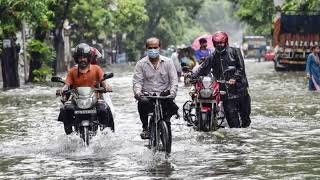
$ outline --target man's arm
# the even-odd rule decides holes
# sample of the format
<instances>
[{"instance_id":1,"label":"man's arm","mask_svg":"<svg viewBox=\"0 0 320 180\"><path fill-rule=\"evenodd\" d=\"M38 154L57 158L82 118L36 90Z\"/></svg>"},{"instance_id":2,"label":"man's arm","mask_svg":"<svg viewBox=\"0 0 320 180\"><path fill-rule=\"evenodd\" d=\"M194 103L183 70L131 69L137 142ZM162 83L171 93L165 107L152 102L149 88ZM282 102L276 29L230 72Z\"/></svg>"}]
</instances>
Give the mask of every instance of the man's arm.
<instances>
[{"instance_id":1,"label":"man's arm","mask_svg":"<svg viewBox=\"0 0 320 180\"><path fill-rule=\"evenodd\" d=\"M105 81L102 81L104 76L104 73L101 67L97 65L98 80L99 80L101 86L108 91L112 91L112 87Z\"/></svg>"},{"instance_id":2,"label":"man's arm","mask_svg":"<svg viewBox=\"0 0 320 180\"><path fill-rule=\"evenodd\" d=\"M141 94L144 79L143 72L142 63L140 62L138 62L135 67L135 69L133 77L133 91L135 96Z\"/></svg>"},{"instance_id":3,"label":"man's arm","mask_svg":"<svg viewBox=\"0 0 320 180\"><path fill-rule=\"evenodd\" d=\"M68 73L65 81L65 85L62 87L61 92L63 92L69 89L71 85L72 85L74 81L73 76L73 69L74 68L70 69Z\"/></svg>"},{"instance_id":4,"label":"man's arm","mask_svg":"<svg viewBox=\"0 0 320 180\"><path fill-rule=\"evenodd\" d=\"M168 69L170 85L170 95L174 97L176 97L177 92L178 88L178 81L177 72L174 65L172 60L170 60L168 66L169 66Z\"/></svg>"},{"instance_id":5,"label":"man's arm","mask_svg":"<svg viewBox=\"0 0 320 180\"><path fill-rule=\"evenodd\" d=\"M234 75L235 77L235 79L241 79L241 78L246 76L245 71L245 67L244 60L242 56L241 52L239 48L235 48L233 51L234 56L235 54L236 64L236 70Z\"/></svg>"},{"instance_id":6,"label":"man's arm","mask_svg":"<svg viewBox=\"0 0 320 180\"><path fill-rule=\"evenodd\" d=\"M212 67L213 57L214 56L209 56L200 66L197 71L194 71L196 72L192 74L192 78L196 78L200 76L203 76L209 74Z\"/></svg>"}]
</instances>

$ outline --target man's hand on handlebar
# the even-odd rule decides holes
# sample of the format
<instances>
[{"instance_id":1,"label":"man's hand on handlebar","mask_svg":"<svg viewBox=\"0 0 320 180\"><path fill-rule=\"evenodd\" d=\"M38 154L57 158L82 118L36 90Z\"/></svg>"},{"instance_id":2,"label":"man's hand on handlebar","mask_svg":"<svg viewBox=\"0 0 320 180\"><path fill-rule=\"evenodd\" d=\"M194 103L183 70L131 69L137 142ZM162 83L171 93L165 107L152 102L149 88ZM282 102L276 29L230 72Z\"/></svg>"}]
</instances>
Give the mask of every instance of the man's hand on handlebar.
<instances>
[{"instance_id":1,"label":"man's hand on handlebar","mask_svg":"<svg viewBox=\"0 0 320 180\"><path fill-rule=\"evenodd\" d=\"M235 79L229 79L229 81L227 81L227 84L233 85L237 82L236 81Z\"/></svg>"}]
</instances>

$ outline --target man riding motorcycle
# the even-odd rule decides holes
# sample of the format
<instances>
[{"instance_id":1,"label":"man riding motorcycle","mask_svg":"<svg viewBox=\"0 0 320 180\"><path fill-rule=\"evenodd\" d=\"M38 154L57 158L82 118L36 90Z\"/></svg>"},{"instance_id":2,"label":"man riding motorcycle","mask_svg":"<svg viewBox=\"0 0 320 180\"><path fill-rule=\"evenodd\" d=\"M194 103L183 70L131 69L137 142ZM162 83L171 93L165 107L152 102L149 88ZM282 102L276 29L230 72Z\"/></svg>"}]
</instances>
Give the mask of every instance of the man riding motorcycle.
<instances>
[{"instance_id":1,"label":"man riding motorcycle","mask_svg":"<svg viewBox=\"0 0 320 180\"><path fill-rule=\"evenodd\" d=\"M92 60L90 46L84 43L80 43L82 44L77 45L74 52L73 57L77 65L70 69L65 82L65 86L61 90L62 94L70 88L85 87L90 87L95 88L103 78L104 73L101 68L97 65L90 64L91 58ZM96 108L100 123L114 131L114 123L112 115L109 106L105 103L99 102L99 100ZM70 101L66 101L64 107L60 113L63 118L62 120L64 124L65 133L68 134L72 133L72 125L74 118L75 105ZM108 91L112 91L112 87L103 81L100 85Z\"/></svg>"},{"instance_id":2,"label":"man riding motorcycle","mask_svg":"<svg viewBox=\"0 0 320 180\"><path fill-rule=\"evenodd\" d=\"M214 33L212 39L215 49L214 51L192 76L194 78L212 73L216 79L221 80L225 80L228 82L220 88L224 89L227 93L226 97L222 97L226 118L230 128L248 127L251 122L250 118L251 108L251 102L250 97L248 93L248 82L246 76L244 62L241 53L240 49L229 46L228 39L228 35L224 32L219 31ZM231 68L232 66L234 70L226 72L226 70ZM240 127L239 114L242 122Z\"/></svg>"},{"instance_id":3,"label":"man riding motorcycle","mask_svg":"<svg viewBox=\"0 0 320 180\"><path fill-rule=\"evenodd\" d=\"M142 133L140 135L143 140L149 138L148 129L148 113L153 112L153 107L152 102L142 96L146 93L148 94L157 93L162 93L159 95L167 95L170 97L175 98L178 88L178 82L177 73L173 61L159 54L160 50L160 40L157 38L149 38L146 42L147 56L138 61L135 68L135 72L133 78L133 90L135 98L138 100L138 109L143 129ZM167 124L171 139L171 130L170 119L173 115L177 113L178 108L176 104L171 100L167 100L163 106L163 110L166 114Z\"/></svg>"}]
</instances>

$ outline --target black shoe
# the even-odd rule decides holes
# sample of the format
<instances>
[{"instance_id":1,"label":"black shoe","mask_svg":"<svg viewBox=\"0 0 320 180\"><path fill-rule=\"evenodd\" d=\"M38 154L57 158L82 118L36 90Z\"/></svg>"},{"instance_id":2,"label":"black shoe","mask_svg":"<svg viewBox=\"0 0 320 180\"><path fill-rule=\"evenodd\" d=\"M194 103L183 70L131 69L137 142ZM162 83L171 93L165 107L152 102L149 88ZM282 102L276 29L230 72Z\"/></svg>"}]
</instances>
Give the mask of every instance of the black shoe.
<instances>
[{"instance_id":1,"label":"black shoe","mask_svg":"<svg viewBox=\"0 0 320 180\"><path fill-rule=\"evenodd\" d=\"M73 126L66 126L65 124L64 128L66 135L68 135L72 133L73 132L72 127Z\"/></svg>"},{"instance_id":2,"label":"black shoe","mask_svg":"<svg viewBox=\"0 0 320 180\"><path fill-rule=\"evenodd\" d=\"M247 120L243 122L242 123L241 128L246 128L250 126L251 122L250 118L249 120Z\"/></svg>"},{"instance_id":3,"label":"black shoe","mask_svg":"<svg viewBox=\"0 0 320 180\"><path fill-rule=\"evenodd\" d=\"M145 130L145 129L140 133L141 139L149 139L150 137L149 138L149 134L148 130Z\"/></svg>"}]
</instances>

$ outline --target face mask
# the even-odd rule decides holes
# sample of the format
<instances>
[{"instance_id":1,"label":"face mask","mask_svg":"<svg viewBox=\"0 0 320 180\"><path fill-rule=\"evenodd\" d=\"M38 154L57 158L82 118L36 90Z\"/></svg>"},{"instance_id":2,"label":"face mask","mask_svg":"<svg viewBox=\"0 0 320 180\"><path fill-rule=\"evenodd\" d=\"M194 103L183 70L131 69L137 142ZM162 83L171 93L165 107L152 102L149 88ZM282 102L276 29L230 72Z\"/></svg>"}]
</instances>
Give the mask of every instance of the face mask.
<instances>
[{"instance_id":1,"label":"face mask","mask_svg":"<svg viewBox=\"0 0 320 180\"><path fill-rule=\"evenodd\" d=\"M148 49L147 53L149 58L155 59L155 58L159 57L159 50L157 49Z\"/></svg>"},{"instance_id":2,"label":"face mask","mask_svg":"<svg viewBox=\"0 0 320 180\"><path fill-rule=\"evenodd\" d=\"M223 46L217 46L216 48L217 52L221 53L225 51L225 47Z\"/></svg>"}]
</instances>

